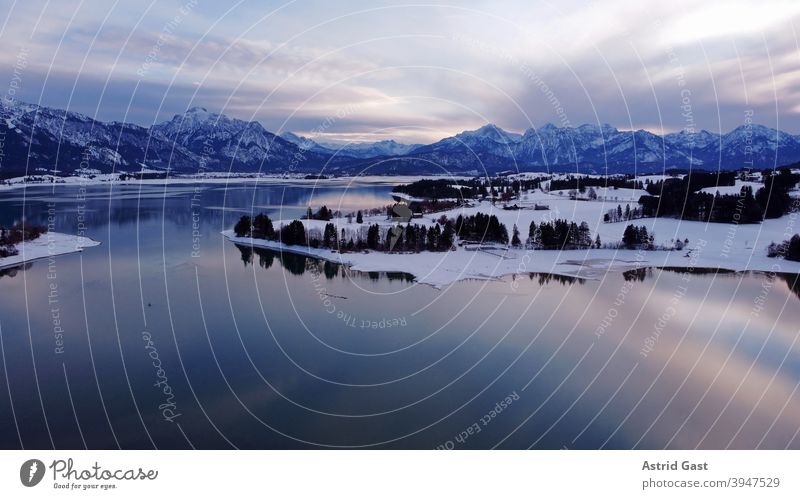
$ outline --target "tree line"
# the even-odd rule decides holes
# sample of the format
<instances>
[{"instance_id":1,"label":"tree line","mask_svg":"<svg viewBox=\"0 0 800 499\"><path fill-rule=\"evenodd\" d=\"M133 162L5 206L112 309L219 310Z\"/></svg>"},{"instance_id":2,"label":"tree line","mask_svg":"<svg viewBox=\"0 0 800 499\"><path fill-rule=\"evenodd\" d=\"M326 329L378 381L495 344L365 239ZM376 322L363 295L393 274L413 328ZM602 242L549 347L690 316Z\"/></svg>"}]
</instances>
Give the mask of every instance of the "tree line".
<instances>
[{"instance_id":1,"label":"tree line","mask_svg":"<svg viewBox=\"0 0 800 499\"><path fill-rule=\"evenodd\" d=\"M585 249L593 247L600 247L600 240L598 235L595 241L592 241L591 234L588 224L584 221L579 224L565 220L557 219L551 222L543 222L538 225L532 221L529 226L528 243L532 249Z\"/></svg>"},{"instance_id":2,"label":"tree line","mask_svg":"<svg viewBox=\"0 0 800 499\"><path fill-rule=\"evenodd\" d=\"M654 233L648 231L646 226L635 226L631 224L627 226L623 233L622 243L625 248L630 249L644 249L649 250L655 247L654 241L655 237Z\"/></svg>"},{"instance_id":3,"label":"tree line","mask_svg":"<svg viewBox=\"0 0 800 499\"><path fill-rule=\"evenodd\" d=\"M768 246L768 250L767 252L769 257L782 257L787 260L796 261L800 261L800 234L795 234L790 239L778 244L772 243Z\"/></svg>"},{"instance_id":4,"label":"tree line","mask_svg":"<svg viewBox=\"0 0 800 499\"><path fill-rule=\"evenodd\" d=\"M549 191L574 190L584 193L587 187L607 187L616 188L643 189L644 185L642 181L620 176L604 176L592 177L574 176L570 175L563 179L551 179L549 186Z\"/></svg>"},{"instance_id":5,"label":"tree line","mask_svg":"<svg viewBox=\"0 0 800 499\"><path fill-rule=\"evenodd\" d=\"M488 215L480 212L471 216L466 216L459 215L455 221L455 231L460 239L481 242L498 242L504 244L508 243L509 239L508 231L505 225L500 223L496 215Z\"/></svg>"},{"instance_id":6,"label":"tree line","mask_svg":"<svg viewBox=\"0 0 800 499\"><path fill-rule=\"evenodd\" d=\"M605 213L603 218L604 222L612 223L642 218L644 217L644 210L637 205L632 208L627 203L624 211L619 203L616 209L612 209Z\"/></svg>"},{"instance_id":7,"label":"tree line","mask_svg":"<svg viewBox=\"0 0 800 499\"><path fill-rule=\"evenodd\" d=\"M800 181L800 176L787 169L783 169L776 173L766 171L762 173L764 184L755 194L750 186L743 186L738 194L726 194L699 192L700 189L722 185L735 185L735 172L722 172L718 174L698 173L691 173L682 179L673 178L649 184L647 188L649 195L642 196L639 201L642 207L642 215L649 217L676 217L687 220L727 223L757 223L765 219L777 218L789 212L793 208L789 191Z\"/></svg>"},{"instance_id":8,"label":"tree line","mask_svg":"<svg viewBox=\"0 0 800 499\"><path fill-rule=\"evenodd\" d=\"M0 227L0 258L17 255L18 251L16 245L25 241L35 240L47 231L46 227L38 225L28 225L16 224L9 228Z\"/></svg>"},{"instance_id":9,"label":"tree line","mask_svg":"<svg viewBox=\"0 0 800 499\"><path fill-rule=\"evenodd\" d=\"M389 228L383 228L378 224L363 226L354 231L342 228L339 232L333 223L326 223L320 235L319 229L307 231L302 221L295 220L275 231L271 220L266 214L260 214L253 218L243 215L234 226L234 234L238 237L248 237L276 241L289 245L305 245L315 248L334 249L341 252L363 250L406 252L437 251L447 251L452 249L456 235L453 221L448 221L442 225L438 224L431 227L417 224L398 224Z\"/></svg>"},{"instance_id":10,"label":"tree line","mask_svg":"<svg viewBox=\"0 0 800 499\"><path fill-rule=\"evenodd\" d=\"M480 177L467 180L441 179L423 179L407 184L395 186L392 191L415 197L432 200L453 199L460 201L469 199L486 198L490 197L494 198L509 199L519 194L520 191L540 188L542 183L548 177L522 178L512 178L500 176L491 178Z\"/></svg>"},{"instance_id":11,"label":"tree line","mask_svg":"<svg viewBox=\"0 0 800 499\"><path fill-rule=\"evenodd\" d=\"M253 218L246 215L241 217L234 227L235 236L278 241L287 245L304 245L314 248L323 248L344 252L368 250L390 252L409 252L418 253L423 251L440 252L453 250L457 239L467 242L482 243L492 242L519 248L523 245L518 227L514 224L510 238L506 227L496 216L480 213L467 216L459 215L455 220L444 217L430 227L423 224L400 223L389 227L376 224L361 224L354 230L343 227L339 229L331 222L326 223L321 232L319 228L307 230L302 221L294 220L276 230L267 214L260 214ZM576 223L565 219L537 223L531 221L525 243L526 248L540 250L562 250L610 247L622 247L630 249L655 249L654 236L645 226L627 225L621 241L604 247L598 234L592 240L592 233L587 222Z\"/></svg>"},{"instance_id":12,"label":"tree line","mask_svg":"<svg viewBox=\"0 0 800 499\"><path fill-rule=\"evenodd\" d=\"M674 184L684 186L684 191L694 192L706 188L724 186L731 186L735 185L737 173L733 171L712 173L706 172L692 172L688 173L682 178L675 177L647 183L645 189L650 195L658 196L666 186Z\"/></svg>"}]
</instances>

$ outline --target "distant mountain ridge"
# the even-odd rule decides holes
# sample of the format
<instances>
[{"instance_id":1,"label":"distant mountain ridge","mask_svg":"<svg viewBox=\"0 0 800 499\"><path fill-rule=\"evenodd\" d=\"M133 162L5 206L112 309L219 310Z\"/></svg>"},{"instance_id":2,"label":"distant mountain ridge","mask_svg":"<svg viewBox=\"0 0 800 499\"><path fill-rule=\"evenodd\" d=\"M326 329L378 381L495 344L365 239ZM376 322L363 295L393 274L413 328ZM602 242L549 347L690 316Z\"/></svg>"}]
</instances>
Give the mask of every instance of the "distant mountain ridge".
<instances>
[{"instance_id":1,"label":"distant mountain ridge","mask_svg":"<svg viewBox=\"0 0 800 499\"><path fill-rule=\"evenodd\" d=\"M557 127L549 123L537 129L530 128L521 135L507 132L494 125L490 124L474 131L468 131L413 150L414 156L452 168L455 162L487 165L502 164L504 169L520 169L553 168L559 170L608 172L659 171L668 168L737 169L745 166L768 168L796 162L800 157L800 137L759 125L741 126L726 134L716 134L705 131L694 133L681 132L667 134L662 137L644 130L621 131L610 125L583 125L576 127Z\"/></svg>"},{"instance_id":2,"label":"distant mountain ridge","mask_svg":"<svg viewBox=\"0 0 800 499\"><path fill-rule=\"evenodd\" d=\"M132 124L98 121L78 113L29 104L0 102L0 135L4 136L1 176L49 171L68 175L84 168L103 172L118 171L136 172L143 168L169 170L178 173L194 173L202 171L267 172L286 170L301 172L317 172L328 166L337 167L337 159L310 151L305 151L267 131L257 122L248 122L209 112L201 107L192 108L172 119L147 128Z\"/></svg>"},{"instance_id":3,"label":"distant mountain ridge","mask_svg":"<svg viewBox=\"0 0 800 499\"><path fill-rule=\"evenodd\" d=\"M371 143L325 143L285 132L279 136L267 131L259 122L234 119L197 106L149 128L127 123L98 121L82 114L30 104L0 100L0 177L48 171L68 174L85 169L135 172L143 168L169 170L178 173L195 173L199 171L232 171L237 172L355 174L477 174L507 171L568 171L621 173L662 171L666 168L735 169L745 166L770 168L800 161L800 137L760 125L743 125L725 134L704 131L672 133L660 136L644 130L622 131L608 124L559 127L549 124L520 133L509 132L491 124L425 145L409 145L387 140Z\"/></svg>"},{"instance_id":4,"label":"distant mountain ridge","mask_svg":"<svg viewBox=\"0 0 800 499\"><path fill-rule=\"evenodd\" d=\"M344 156L363 159L386 156L395 156L408 154L422 145L418 144L402 144L392 140L383 140L375 142L334 142L316 141L312 139L300 136L288 131L279 135L286 140L295 144L304 149L327 154Z\"/></svg>"}]
</instances>

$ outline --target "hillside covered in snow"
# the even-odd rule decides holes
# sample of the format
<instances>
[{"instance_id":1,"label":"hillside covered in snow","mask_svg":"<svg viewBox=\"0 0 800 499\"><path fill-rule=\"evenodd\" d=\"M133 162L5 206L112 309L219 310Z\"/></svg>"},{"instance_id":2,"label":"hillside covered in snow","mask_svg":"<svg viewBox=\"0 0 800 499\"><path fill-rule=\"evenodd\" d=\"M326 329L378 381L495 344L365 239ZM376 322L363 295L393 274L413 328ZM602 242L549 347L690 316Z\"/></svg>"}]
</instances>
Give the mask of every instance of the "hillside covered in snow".
<instances>
[{"instance_id":1,"label":"hillside covered in snow","mask_svg":"<svg viewBox=\"0 0 800 499\"><path fill-rule=\"evenodd\" d=\"M586 124L575 127L558 127L551 124L529 128L521 133L510 132L491 124L426 145L402 144L392 141L330 143L319 137L305 137L287 131L277 135L265 129L260 123L233 118L197 106L150 127L118 122L103 122L79 113L3 99L0 103L0 135L4 138L1 177L51 173L66 175L88 171L104 173L124 171L134 173L144 168L177 173L219 172L302 173L333 175L370 174L478 174L508 171L543 171L617 173L658 173L671 168L715 170L732 170L744 167L771 168L800 161L800 137L760 125L746 124L724 134L705 131L673 133L658 135L645 130L623 131L610 125Z\"/></svg>"}]
</instances>

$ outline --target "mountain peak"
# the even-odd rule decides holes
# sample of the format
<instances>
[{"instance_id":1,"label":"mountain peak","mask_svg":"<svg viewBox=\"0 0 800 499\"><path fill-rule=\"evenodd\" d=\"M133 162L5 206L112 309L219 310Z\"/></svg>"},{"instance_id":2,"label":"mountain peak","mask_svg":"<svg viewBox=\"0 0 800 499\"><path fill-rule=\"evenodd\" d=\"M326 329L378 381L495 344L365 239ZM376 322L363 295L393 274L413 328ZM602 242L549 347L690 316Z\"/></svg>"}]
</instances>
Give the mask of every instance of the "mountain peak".
<instances>
[{"instance_id":1,"label":"mountain peak","mask_svg":"<svg viewBox=\"0 0 800 499\"><path fill-rule=\"evenodd\" d=\"M477 131L493 131L502 130L496 124L492 123L487 123L478 129Z\"/></svg>"},{"instance_id":2,"label":"mountain peak","mask_svg":"<svg viewBox=\"0 0 800 499\"><path fill-rule=\"evenodd\" d=\"M475 130L470 130L462 132L455 136L462 140L466 140L478 138L481 139L485 138L493 141L502 143L509 142L513 143L519 141L522 137L522 135L506 131L491 122Z\"/></svg>"},{"instance_id":3,"label":"mountain peak","mask_svg":"<svg viewBox=\"0 0 800 499\"><path fill-rule=\"evenodd\" d=\"M208 112L207 108L196 106L187 109L184 113L172 115L174 116L172 118L164 123L182 123L182 126L192 126L192 124L199 124L214 119L226 119L225 115L220 115Z\"/></svg>"},{"instance_id":4,"label":"mountain peak","mask_svg":"<svg viewBox=\"0 0 800 499\"><path fill-rule=\"evenodd\" d=\"M291 142L299 141L310 140L300 136L290 131L287 130L282 132L279 136L282 138Z\"/></svg>"},{"instance_id":5,"label":"mountain peak","mask_svg":"<svg viewBox=\"0 0 800 499\"><path fill-rule=\"evenodd\" d=\"M524 135L505 131L493 123L423 146L399 143L389 139L371 143L337 143L329 148L323 143L287 132L279 139L257 122L232 119L199 106L192 107L148 129L130 124L100 122L73 112L16 101L0 100L0 132L6 135L4 155L13 160L4 165L4 172L25 172L16 165L47 169L57 165L59 171L72 172L82 161L84 150L91 153L90 167L103 171L141 169L141 164L177 171L196 171L199 163L209 169L260 171L264 168L278 172L297 159L298 147L306 150L298 167L311 172L323 165L334 167L338 173L361 171L365 164L361 159L398 157L397 161L374 162L389 172L417 173L431 170L433 164L459 172L475 172L488 168L499 171L515 168L532 170L606 168L609 172L658 171L671 167L697 167L733 169L743 166L765 167L790 164L800 160L800 137L754 123L743 125L727 133L687 130L661 135L639 130L618 130L610 125L598 123L564 127L551 123L526 130Z\"/></svg>"}]
</instances>

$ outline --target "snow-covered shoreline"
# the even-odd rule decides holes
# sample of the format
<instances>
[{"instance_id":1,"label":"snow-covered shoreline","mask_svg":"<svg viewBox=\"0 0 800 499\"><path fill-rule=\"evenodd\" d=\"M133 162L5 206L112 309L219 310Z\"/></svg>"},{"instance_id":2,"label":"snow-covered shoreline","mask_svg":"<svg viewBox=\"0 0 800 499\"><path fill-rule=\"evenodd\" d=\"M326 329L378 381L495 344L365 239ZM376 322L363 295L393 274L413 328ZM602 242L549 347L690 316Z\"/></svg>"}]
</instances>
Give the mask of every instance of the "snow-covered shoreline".
<instances>
[{"instance_id":1,"label":"snow-covered shoreline","mask_svg":"<svg viewBox=\"0 0 800 499\"><path fill-rule=\"evenodd\" d=\"M624 201L578 201L536 190L528 192L510 203L520 205L520 210L503 210L499 203L474 202L469 206L431 214L411 222L431 226L443 215L449 218L481 212L495 215L510 231L515 224L525 240L531 220L538 224L558 218L589 223L593 241L598 234L604 244L620 242L625 228L629 224L642 225L655 235L655 245L670 248L675 240L690 240L683 250L667 250L645 251L624 249L538 250L515 248L487 251L471 251L459 246L448 252L386 253L377 251L341 253L326 249L284 245L280 242L236 237L232 230L222 231L224 236L235 243L300 254L347 265L357 271L405 272L414 275L418 282L440 287L464 279L496 279L508 275L538 272L593 279L601 278L606 271L621 271L645 267L704 268L738 271L752 271L800 273L800 263L767 256L767 247L771 242L779 243L800 231L800 214L795 213L756 224L709 223L668 218L644 218L614 223L603 223L603 215ZM338 233L344 228L348 238L361 235L362 241L368 225L378 223L384 232L393 224L382 215L364 217L364 224L355 224L343 217L331 220ZM321 235L327 221L302 220L306 230ZM548 204L549 210L532 210L533 205ZM274 221L276 229L290 221Z\"/></svg>"},{"instance_id":2,"label":"snow-covered shoreline","mask_svg":"<svg viewBox=\"0 0 800 499\"><path fill-rule=\"evenodd\" d=\"M601 279L604 273L610 271L620 272L644 267L687 269L718 269L736 271L757 271L781 273L800 273L800 263L754 255L750 262L733 259L724 259L715 254L708 240L702 240L695 245L681 251L642 251L622 249L546 250L509 249L504 251L468 251L462 248L447 252L389 253L376 251L341 253L321 248L313 248L303 245L287 245L274 241L235 236L231 229L221 233L229 240L234 243L277 251L283 251L346 265L353 270L367 272L403 272L415 276L417 282L439 288L461 280L470 279L497 279L510 275L533 273L546 273L588 279Z\"/></svg>"},{"instance_id":3,"label":"snow-covered shoreline","mask_svg":"<svg viewBox=\"0 0 800 499\"><path fill-rule=\"evenodd\" d=\"M20 243L15 246L18 251L17 255L0 258L0 269L3 269L20 265L29 262L45 258L82 251L85 248L96 246L101 243L86 237L53 232L49 232L43 234L37 239Z\"/></svg>"},{"instance_id":4,"label":"snow-covered shoreline","mask_svg":"<svg viewBox=\"0 0 800 499\"><path fill-rule=\"evenodd\" d=\"M434 178L434 176L426 175L392 176L385 175L363 176L340 176L323 179L307 178L302 175L240 174L227 174L223 172L155 179L136 179L132 178L121 180L119 174L99 174L91 178L84 176L71 176L31 175L27 177L18 177L7 179L0 183L0 191L4 191L34 187L83 187L103 185L155 185L159 186L180 185L228 184L257 183L271 184L324 185L347 185L353 183L379 183L396 185L413 182L422 178ZM43 180L29 180L28 177L41 177ZM460 179L467 179L472 177L452 177Z\"/></svg>"}]
</instances>

